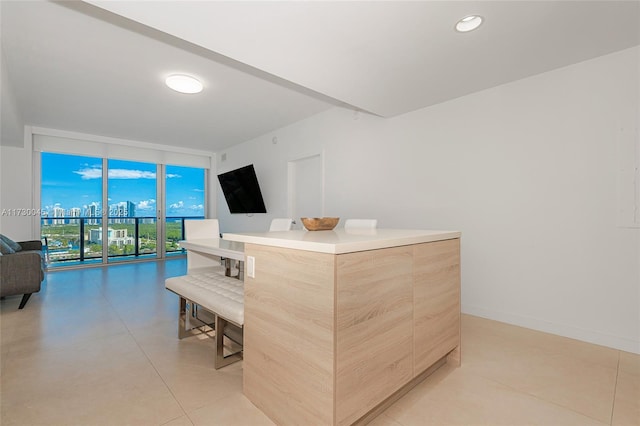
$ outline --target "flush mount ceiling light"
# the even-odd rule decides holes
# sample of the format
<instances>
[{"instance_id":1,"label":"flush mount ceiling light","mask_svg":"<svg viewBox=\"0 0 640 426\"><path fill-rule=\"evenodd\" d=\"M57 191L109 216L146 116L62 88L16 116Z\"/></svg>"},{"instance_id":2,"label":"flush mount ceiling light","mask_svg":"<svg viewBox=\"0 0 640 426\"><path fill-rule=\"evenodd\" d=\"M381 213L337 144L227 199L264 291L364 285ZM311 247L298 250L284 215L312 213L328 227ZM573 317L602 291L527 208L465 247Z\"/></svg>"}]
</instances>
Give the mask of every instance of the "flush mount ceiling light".
<instances>
[{"instance_id":1,"label":"flush mount ceiling light","mask_svg":"<svg viewBox=\"0 0 640 426\"><path fill-rule=\"evenodd\" d=\"M482 16L476 15L470 15L463 18L456 23L455 27L456 31L461 32L467 32L472 31L478 28L482 24L483 20Z\"/></svg>"},{"instance_id":2,"label":"flush mount ceiling light","mask_svg":"<svg viewBox=\"0 0 640 426\"><path fill-rule=\"evenodd\" d=\"M192 94L198 93L203 90L203 86L201 82L195 78L187 75L179 74L174 74L166 78L165 82L168 87L172 89L181 93Z\"/></svg>"}]
</instances>

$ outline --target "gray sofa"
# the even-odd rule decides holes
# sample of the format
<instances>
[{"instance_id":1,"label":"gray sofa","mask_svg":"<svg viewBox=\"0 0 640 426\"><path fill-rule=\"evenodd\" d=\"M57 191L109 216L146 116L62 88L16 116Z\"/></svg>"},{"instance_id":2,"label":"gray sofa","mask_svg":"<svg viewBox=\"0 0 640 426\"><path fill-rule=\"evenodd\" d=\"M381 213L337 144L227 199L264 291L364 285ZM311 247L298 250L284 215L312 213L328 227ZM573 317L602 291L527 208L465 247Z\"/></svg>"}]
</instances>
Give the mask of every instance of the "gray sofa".
<instances>
[{"instance_id":1,"label":"gray sofa","mask_svg":"<svg viewBox=\"0 0 640 426\"><path fill-rule=\"evenodd\" d=\"M15 242L3 235L0 235L0 297L3 298L7 296L23 295L18 309L23 309L32 294L41 290L41 283L44 279L44 264L41 241L31 241Z\"/></svg>"}]
</instances>

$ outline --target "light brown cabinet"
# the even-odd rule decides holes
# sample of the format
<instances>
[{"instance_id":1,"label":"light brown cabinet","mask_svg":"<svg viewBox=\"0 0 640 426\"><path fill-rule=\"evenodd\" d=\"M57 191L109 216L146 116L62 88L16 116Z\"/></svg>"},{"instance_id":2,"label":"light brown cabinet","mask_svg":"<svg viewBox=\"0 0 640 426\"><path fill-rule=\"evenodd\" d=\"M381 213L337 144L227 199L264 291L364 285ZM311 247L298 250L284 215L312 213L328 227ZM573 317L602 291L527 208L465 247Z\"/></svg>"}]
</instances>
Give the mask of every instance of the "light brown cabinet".
<instances>
[{"instance_id":1,"label":"light brown cabinet","mask_svg":"<svg viewBox=\"0 0 640 426\"><path fill-rule=\"evenodd\" d=\"M459 238L440 241L340 254L332 254L245 243L245 255L255 257L255 278L245 277L244 374L244 394L278 425L348 425L359 421L390 398L407 390L427 369L446 356L459 363L460 327L460 271Z\"/></svg>"}]
</instances>

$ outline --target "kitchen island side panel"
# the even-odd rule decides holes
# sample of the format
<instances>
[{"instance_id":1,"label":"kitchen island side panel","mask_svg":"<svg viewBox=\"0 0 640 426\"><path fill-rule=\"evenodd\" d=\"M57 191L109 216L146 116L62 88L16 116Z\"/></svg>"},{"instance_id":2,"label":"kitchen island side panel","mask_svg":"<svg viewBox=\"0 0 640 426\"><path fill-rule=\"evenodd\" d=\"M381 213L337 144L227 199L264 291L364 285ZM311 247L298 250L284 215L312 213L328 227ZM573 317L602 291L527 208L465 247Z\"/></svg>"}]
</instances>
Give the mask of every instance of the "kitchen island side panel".
<instances>
[{"instance_id":1,"label":"kitchen island side panel","mask_svg":"<svg viewBox=\"0 0 640 426\"><path fill-rule=\"evenodd\" d=\"M334 347L335 255L250 244L245 244L245 255L255 257L255 279L245 274L245 308L243 382L244 393L253 403L279 425L324 425L335 424L334 411Z\"/></svg>"}]
</instances>

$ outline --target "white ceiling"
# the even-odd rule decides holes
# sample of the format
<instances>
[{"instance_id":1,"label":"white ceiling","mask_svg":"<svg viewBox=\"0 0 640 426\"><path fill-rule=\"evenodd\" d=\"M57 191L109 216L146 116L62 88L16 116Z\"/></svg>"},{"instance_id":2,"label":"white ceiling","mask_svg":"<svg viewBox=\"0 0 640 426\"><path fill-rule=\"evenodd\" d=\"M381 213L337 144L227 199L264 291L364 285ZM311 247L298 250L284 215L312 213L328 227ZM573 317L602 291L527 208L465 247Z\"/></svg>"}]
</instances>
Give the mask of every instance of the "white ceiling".
<instances>
[{"instance_id":1,"label":"white ceiling","mask_svg":"<svg viewBox=\"0 0 640 426\"><path fill-rule=\"evenodd\" d=\"M114 137L216 151L293 123L338 104L386 117L390 117L546 71L640 44L640 1L374 1L234 2L212 1L91 1L85 2L1 1L2 46L5 65L19 110L26 124ZM202 78L206 88L200 95L180 95L163 86L164 77L173 72L185 72ZM467 14L481 14L486 21L476 32L461 34L452 30L456 21Z\"/></svg>"}]
</instances>

